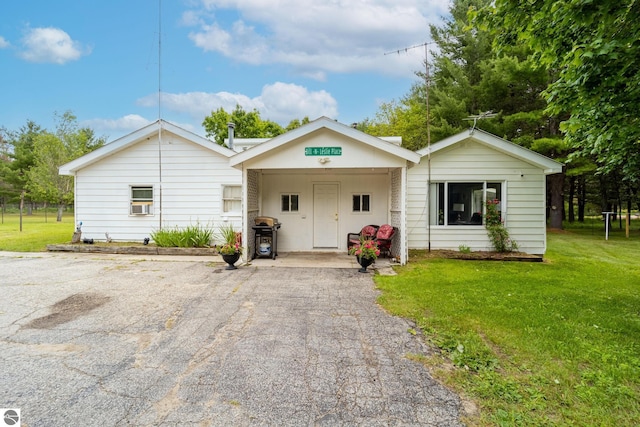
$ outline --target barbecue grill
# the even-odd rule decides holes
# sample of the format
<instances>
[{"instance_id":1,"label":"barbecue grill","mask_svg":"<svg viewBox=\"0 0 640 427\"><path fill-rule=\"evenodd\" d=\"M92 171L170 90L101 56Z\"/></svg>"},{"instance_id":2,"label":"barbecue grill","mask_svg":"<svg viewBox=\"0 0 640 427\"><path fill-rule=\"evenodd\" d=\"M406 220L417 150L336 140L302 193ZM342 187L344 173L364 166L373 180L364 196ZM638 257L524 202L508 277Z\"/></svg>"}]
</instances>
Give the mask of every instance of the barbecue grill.
<instances>
[{"instance_id":1,"label":"barbecue grill","mask_svg":"<svg viewBox=\"0 0 640 427\"><path fill-rule=\"evenodd\" d=\"M255 250L252 259L259 257L269 257L275 260L277 253L277 233L281 226L277 218L264 216L255 217L255 224L252 228L255 232Z\"/></svg>"}]
</instances>

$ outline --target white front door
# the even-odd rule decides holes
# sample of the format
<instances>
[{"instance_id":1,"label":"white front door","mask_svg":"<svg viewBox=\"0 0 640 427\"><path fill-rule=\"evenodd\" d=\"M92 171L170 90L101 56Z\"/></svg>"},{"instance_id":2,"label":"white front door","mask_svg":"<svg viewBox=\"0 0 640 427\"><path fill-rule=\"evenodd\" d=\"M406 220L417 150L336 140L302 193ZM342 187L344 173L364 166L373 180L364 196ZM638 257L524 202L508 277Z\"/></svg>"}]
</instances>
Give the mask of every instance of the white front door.
<instances>
[{"instance_id":1,"label":"white front door","mask_svg":"<svg viewBox=\"0 0 640 427\"><path fill-rule=\"evenodd\" d=\"M338 184L314 184L314 248L338 248Z\"/></svg>"}]
</instances>

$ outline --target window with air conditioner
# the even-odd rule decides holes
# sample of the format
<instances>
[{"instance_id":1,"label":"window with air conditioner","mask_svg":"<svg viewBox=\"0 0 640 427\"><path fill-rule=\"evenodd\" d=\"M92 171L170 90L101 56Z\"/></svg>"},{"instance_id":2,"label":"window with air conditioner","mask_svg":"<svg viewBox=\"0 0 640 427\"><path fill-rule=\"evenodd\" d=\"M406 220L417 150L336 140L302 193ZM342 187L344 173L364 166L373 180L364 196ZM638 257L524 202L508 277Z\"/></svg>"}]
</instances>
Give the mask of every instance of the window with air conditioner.
<instances>
[{"instance_id":1,"label":"window with air conditioner","mask_svg":"<svg viewBox=\"0 0 640 427\"><path fill-rule=\"evenodd\" d=\"M130 211L130 215L153 215L153 187L149 186L131 186Z\"/></svg>"}]
</instances>

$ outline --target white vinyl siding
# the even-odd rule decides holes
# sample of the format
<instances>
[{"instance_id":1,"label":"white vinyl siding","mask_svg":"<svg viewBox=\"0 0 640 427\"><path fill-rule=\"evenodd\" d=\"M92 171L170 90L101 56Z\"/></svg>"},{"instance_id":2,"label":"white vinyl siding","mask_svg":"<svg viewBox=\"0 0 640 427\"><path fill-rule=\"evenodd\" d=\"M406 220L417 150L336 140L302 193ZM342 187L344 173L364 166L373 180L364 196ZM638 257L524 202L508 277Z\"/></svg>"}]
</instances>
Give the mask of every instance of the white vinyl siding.
<instances>
[{"instance_id":1,"label":"white vinyl siding","mask_svg":"<svg viewBox=\"0 0 640 427\"><path fill-rule=\"evenodd\" d=\"M76 175L76 219L83 222L83 237L104 240L106 231L116 241L141 241L155 229L171 227L184 227L197 224L214 228L222 222L222 185L241 185L241 172L228 166L228 158L166 131L163 133L162 156L162 179L160 183L158 165L159 151L157 135L147 138L98 162L79 170ZM131 186L154 186L153 215L130 215ZM240 228L240 219L233 223Z\"/></svg>"}]
</instances>

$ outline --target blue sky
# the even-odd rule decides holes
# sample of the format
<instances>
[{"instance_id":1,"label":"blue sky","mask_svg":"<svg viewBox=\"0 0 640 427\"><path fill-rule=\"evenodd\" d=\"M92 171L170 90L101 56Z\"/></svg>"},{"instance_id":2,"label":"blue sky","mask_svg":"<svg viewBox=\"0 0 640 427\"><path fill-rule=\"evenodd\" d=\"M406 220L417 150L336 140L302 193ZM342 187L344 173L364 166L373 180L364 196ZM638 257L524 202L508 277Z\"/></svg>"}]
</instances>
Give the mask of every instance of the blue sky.
<instances>
[{"instance_id":1,"label":"blue sky","mask_svg":"<svg viewBox=\"0 0 640 427\"><path fill-rule=\"evenodd\" d=\"M246 110L258 109L262 117L285 125L294 118L327 116L347 124L374 117L380 103L400 98L418 78L413 73L423 67L424 49L412 49L397 55L386 53L428 41L430 23L440 24L448 9L448 0L161 0L161 21L158 0L1 0L0 9L0 127L16 131L30 119L51 130L54 126L54 114L72 110L81 125L93 128L98 135L116 138L156 120L158 116L199 134L203 134L202 121L211 111L222 107L229 111L239 104ZM160 112L158 106L159 86L162 91Z\"/></svg>"}]
</instances>

